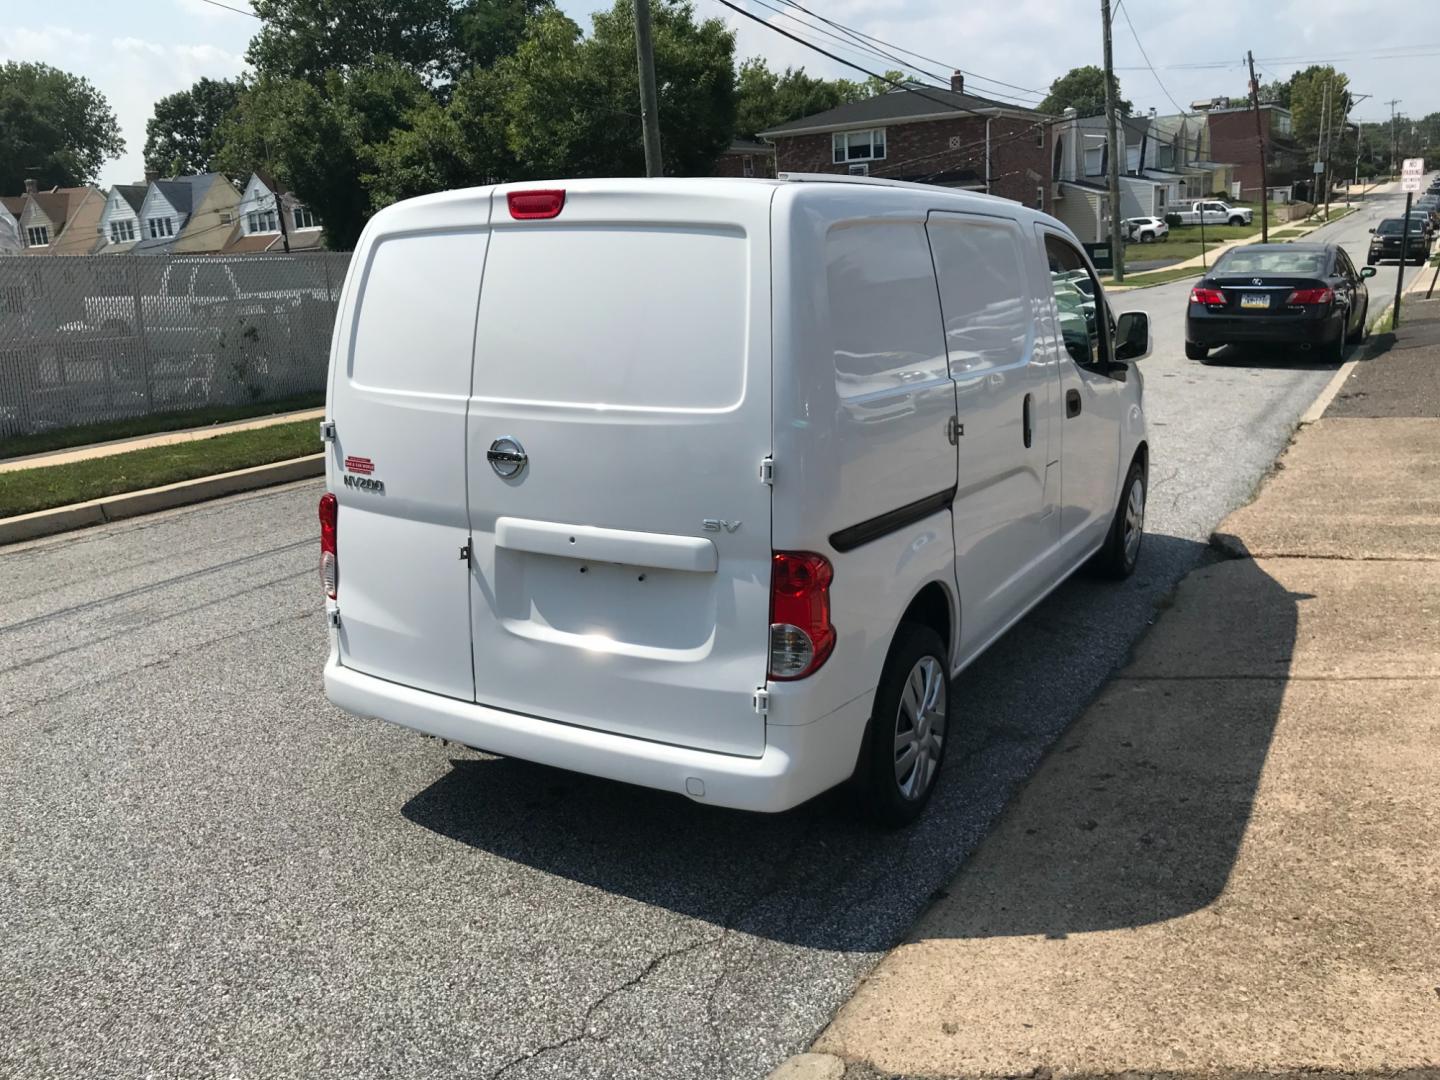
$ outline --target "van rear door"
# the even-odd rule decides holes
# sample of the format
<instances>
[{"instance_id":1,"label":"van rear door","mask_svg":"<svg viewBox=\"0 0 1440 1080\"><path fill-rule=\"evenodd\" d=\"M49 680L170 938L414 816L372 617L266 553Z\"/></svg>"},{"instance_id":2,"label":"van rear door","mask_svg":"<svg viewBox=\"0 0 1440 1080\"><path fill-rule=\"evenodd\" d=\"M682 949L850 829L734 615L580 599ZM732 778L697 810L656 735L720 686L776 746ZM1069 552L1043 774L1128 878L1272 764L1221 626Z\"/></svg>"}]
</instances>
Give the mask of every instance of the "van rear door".
<instances>
[{"instance_id":1,"label":"van rear door","mask_svg":"<svg viewBox=\"0 0 1440 1080\"><path fill-rule=\"evenodd\" d=\"M760 469L771 448L769 187L717 182L713 194L654 180L638 184L571 182L558 216L542 220L512 217L507 188L495 190L490 247L479 308L466 444L472 555L472 618L476 699L483 704L589 728L717 752L758 757L765 746L764 720L753 698L767 678L771 496Z\"/></svg>"},{"instance_id":2,"label":"van rear door","mask_svg":"<svg viewBox=\"0 0 1440 1080\"><path fill-rule=\"evenodd\" d=\"M339 652L342 665L398 683L469 701L474 697L466 565L461 554L469 536L465 481L465 410L470 386L475 316L488 240L489 192L466 192L399 206L375 218L356 251L337 319L329 409L336 431L328 466L329 488L338 496Z\"/></svg>"}]
</instances>

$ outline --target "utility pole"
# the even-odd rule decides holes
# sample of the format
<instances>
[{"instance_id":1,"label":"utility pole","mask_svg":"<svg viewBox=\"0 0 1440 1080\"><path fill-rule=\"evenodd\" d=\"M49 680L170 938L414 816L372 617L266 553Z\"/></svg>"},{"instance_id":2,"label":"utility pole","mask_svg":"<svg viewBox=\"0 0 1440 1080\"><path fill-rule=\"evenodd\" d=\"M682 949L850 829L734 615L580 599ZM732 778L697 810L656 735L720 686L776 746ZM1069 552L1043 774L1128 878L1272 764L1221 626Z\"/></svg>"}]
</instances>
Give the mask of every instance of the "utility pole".
<instances>
[{"instance_id":1,"label":"utility pole","mask_svg":"<svg viewBox=\"0 0 1440 1080\"><path fill-rule=\"evenodd\" d=\"M657 102L649 0L634 0L634 12L646 172L647 177L658 177L663 173Z\"/></svg>"},{"instance_id":2,"label":"utility pole","mask_svg":"<svg viewBox=\"0 0 1440 1080\"><path fill-rule=\"evenodd\" d=\"M1268 243L1268 174L1266 160L1266 149L1259 106L1258 91L1259 84L1254 71L1253 52L1247 52L1250 76L1250 93L1255 121L1257 145L1261 179L1261 191L1260 196L1262 224L1262 243Z\"/></svg>"},{"instance_id":3,"label":"utility pole","mask_svg":"<svg viewBox=\"0 0 1440 1080\"><path fill-rule=\"evenodd\" d=\"M1321 123L1317 131L1317 150L1315 163L1321 167L1321 172L1312 174L1312 186L1319 183L1320 187L1315 192L1317 197L1313 200L1317 205L1321 203L1320 192L1328 189L1328 136L1330 101L1332 80L1327 78L1323 91ZM1328 221L1328 194L1324 197L1325 209L1325 220Z\"/></svg>"},{"instance_id":4,"label":"utility pole","mask_svg":"<svg viewBox=\"0 0 1440 1080\"><path fill-rule=\"evenodd\" d=\"M1109 0L1100 0L1103 26L1103 53L1105 88L1105 106L1108 136L1108 179L1110 210L1110 242L1114 281L1118 284L1124 282L1124 254L1121 221L1121 203L1119 177L1119 156L1122 146L1117 137L1116 99L1111 36L1111 13Z\"/></svg>"},{"instance_id":5,"label":"utility pole","mask_svg":"<svg viewBox=\"0 0 1440 1080\"><path fill-rule=\"evenodd\" d=\"M1392 179L1395 175L1396 147L1396 115L1395 106L1401 102L1401 99L1392 99L1385 103L1391 106L1391 132L1390 165L1389 172Z\"/></svg>"}]
</instances>

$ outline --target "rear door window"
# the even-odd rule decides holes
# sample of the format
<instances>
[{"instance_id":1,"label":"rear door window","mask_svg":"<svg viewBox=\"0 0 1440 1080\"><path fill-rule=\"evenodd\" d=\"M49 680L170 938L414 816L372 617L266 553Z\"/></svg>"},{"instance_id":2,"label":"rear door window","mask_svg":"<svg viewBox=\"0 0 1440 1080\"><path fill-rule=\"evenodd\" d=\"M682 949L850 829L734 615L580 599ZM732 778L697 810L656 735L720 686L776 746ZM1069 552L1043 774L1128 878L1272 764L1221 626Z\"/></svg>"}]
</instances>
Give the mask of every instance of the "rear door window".
<instances>
[{"instance_id":1,"label":"rear door window","mask_svg":"<svg viewBox=\"0 0 1440 1080\"><path fill-rule=\"evenodd\" d=\"M667 410L723 411L744 399L750 282L748 239L740 228L697 226L646 227L629 224L619 227L601 226L497 229L492 239L480 305L475 378L476 398L498 402Z\"/></svg>"}]
</instances>

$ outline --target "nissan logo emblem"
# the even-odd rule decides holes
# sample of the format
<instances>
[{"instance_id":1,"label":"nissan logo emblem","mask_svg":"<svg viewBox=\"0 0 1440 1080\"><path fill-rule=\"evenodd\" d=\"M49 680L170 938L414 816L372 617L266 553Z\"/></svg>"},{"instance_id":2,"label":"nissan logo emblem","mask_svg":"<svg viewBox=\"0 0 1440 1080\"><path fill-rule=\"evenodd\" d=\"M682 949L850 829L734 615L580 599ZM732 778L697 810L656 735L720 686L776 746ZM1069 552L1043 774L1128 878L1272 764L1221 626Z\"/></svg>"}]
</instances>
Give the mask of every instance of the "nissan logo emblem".
<instances>
[{"instance_id":1,"label":"nissan logo emblem","mask_svg":"<svg viewBox=\"0 0 1440 1080\"><path fill-rule=\"evenodd\" d=\"M487 453L487 459L497 475L504 479L512 479L520 474L528 462L528 457L523 447L516 438L503 435L492 442Z\"/></svg>"}]
</instances>

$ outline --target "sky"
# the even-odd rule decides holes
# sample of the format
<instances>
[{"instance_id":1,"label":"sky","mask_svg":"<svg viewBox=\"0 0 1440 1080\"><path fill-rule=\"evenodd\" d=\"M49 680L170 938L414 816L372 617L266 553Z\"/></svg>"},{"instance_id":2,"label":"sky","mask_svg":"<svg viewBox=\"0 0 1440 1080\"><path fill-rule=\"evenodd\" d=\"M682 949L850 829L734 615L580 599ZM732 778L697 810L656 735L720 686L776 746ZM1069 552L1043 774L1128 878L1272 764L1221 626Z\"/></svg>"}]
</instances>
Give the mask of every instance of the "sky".
<instances>
[{"instance_id":1,"label":"sky","mask_svg":"<svg viewBox=\"0 0 1440 1080\"><path fill-rule=\"evenodd\" d=\"M1123 93L1140 111L1155 106L1163 115L1203 98L1244 93L1247 83L1242 57L1253 49L1262 81L1284 77L1312 62L1332 62L1349 76L1353 91L1372 96L1356 106L1356 119L1388 119L1392 97L1400 113L1421 116L1440 110L1440 4L1432 0L1267 0L1254 4L1203 4L1188 0L1125 0L1113 20L1115 62ZM144 128L157 98L187 87L202 76L231 77L245 71L244 52L258 21L202 0L56 0L47 4L0 0L0 60L41 61L85 76L103 92L120 120L127 151L101 168L101 186L141 179ZM804 7L861 33L930 58L906 57L914 66L944 77L955 67L965 69L970 92L1036 103L1052 80L1074 66L1102 62L1101 21L1096 0L798 0ZM731 0L771 24L753 22L712 0L693 0L699 17L721 17L737 34L737 58L763 55L774 69L800 65L815 74L863 76L777 33L772 25L802 35L873 71L905 66L828 39L805 14L779 0ZM559 6L586 29L599 0L559 0ZM246 10L248 0L222 0Z\"/></svg>"}]
</instances>

